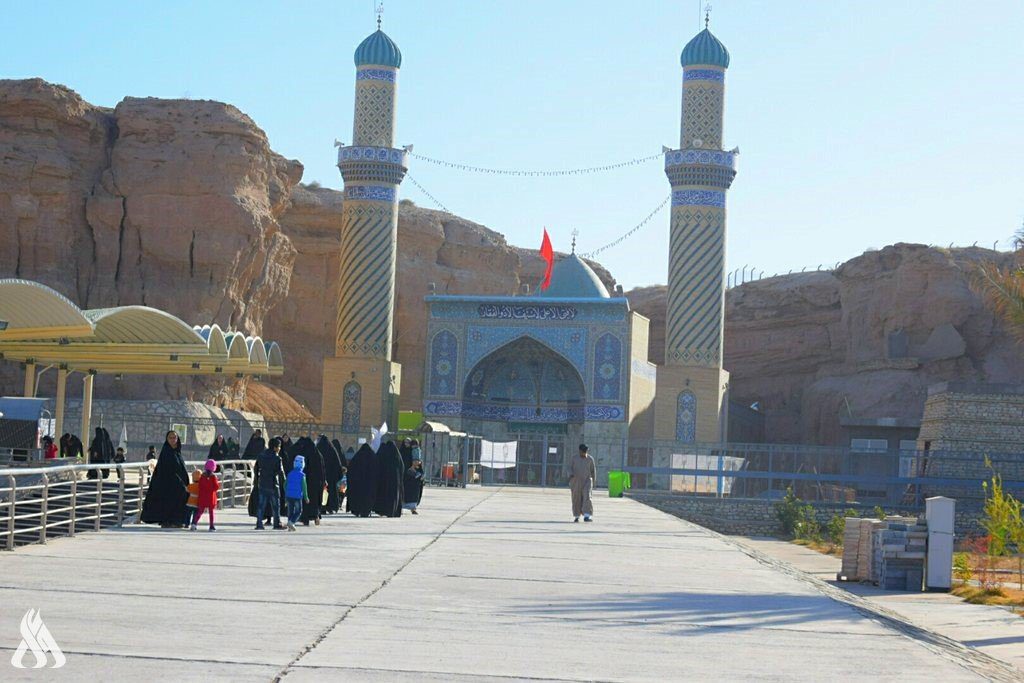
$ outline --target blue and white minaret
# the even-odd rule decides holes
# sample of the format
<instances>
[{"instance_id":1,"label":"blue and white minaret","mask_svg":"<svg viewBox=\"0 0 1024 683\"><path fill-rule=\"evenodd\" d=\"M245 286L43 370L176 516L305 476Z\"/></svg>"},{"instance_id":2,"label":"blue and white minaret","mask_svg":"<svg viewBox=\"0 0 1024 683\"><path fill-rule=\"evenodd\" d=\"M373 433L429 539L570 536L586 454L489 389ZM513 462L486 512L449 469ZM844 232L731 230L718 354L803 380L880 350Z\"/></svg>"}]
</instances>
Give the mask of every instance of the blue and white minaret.
<instances>
[{"instance_id":1,"label":"blue and white minaret","mask_svg":"<svg viewBox=\"0 0 1024 683\"><path fill-rule=\"evenodd\" d=\"M395 148L397 82L403 56L395 42L380 29L378 18L378 30L365 39L355 51L356 81L352 144L338 148L338 166L344 182L335 349L335 357L325 359L322 408L322 420L356 431L395 418L402 370L392 359L398 207L398 187L407 171L406 150Z\"/></svg>"},{"instance_id":2,"label":"blue and white minaret","mask_svg":"<svg viewBox=\"0 0 1024 683\"><path fill-rule=\"evenodd\" d=\"M724 425L728 374L722 370L726 212L726 194L736 173L735 153L723 150L723 134L725 78L730 59L727 49L706 27L685 46L680 57L683 69L680 149L665 152L665 171L672 187L666 330L665 366L659 369L655 424L656 437L687 442L711 442L725 439Z\"/></svg>"}]
</instances>

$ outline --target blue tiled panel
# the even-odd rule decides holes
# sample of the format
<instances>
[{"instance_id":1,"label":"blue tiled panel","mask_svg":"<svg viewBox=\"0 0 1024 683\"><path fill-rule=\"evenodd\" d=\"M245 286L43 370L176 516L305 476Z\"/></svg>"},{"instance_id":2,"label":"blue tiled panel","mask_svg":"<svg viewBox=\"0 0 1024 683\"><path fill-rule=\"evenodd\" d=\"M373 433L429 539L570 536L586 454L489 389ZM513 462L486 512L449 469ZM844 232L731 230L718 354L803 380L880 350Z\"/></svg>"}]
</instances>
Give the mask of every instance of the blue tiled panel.
<instances>
[{"instance_id":1,"label":"blue tiled panel","mask_svg":"<svg viewBox=\"0 0 1024 683\"><path fill-rule=\"evenodd\" d=\"M528 337L540 342L569 361L583 377L587 377L586 368L587 328L562 326L540 327L472 325L468 329L465 367L469 370L475 367L480 360L498 348L520 337Z\"/></svg>"},{"instance_id":2,"label":"blue tiled panel","mask_svg":"<svg viewBox=\"0 0 1024 683\"><path fill-rule=\"evenodd\" d=\"M693 392L688 390L684 390L678 395L677 406L676 440L685 443L692 443L696 441L696 423L697 411L696 398Z\"/></svg>"},{"instance_id":3,"label":"blue tiled panel","mask_svg":"<svg viewBox=\"0 0 1024 683\"><path fill-rule=\"evenodd\" d=\"M345 190L345 199L358 200L366 200L390 202L394 202L397 196L397 190L393 187L389 187L370 185L346 185Z\"/></svg>"},{"instance_id":4,"label":"blue tiled panel","mask_svg":"<svg viewBox=\"0 0 1024 683\"><path fill-rule=\"evenodd\" d=\"M672 194L672 206L702 206L725 207L725 192L709 190L675 190Z\"/></svg>"},{"instance_id":5,"label":"blue tiled panel","mask_svg":"<svg viewBox=\"0 0 1024 683\"><path fill-rule=\"evenodd\" d=\"M350 432L354 433L358 432L361 426L361 387L359 383L355 381L351 381L344 385L343 394L342 430L346 432Z\"/></svg>"},{"instance_id":6,"label":"blue tiled panel","mask_svg":"<svg viewBox=\"0 0 1024 683\"><path fill-rule=\"evenodd\" d=\"M458 344L454 334L446 330L442 330L435 335L431 343L430 358L430 382L429 387L430 395L437 396L455 396L457 392L457 380L456 376L458 361Z\"/></svg>"},{"instance_id":7,"label":"blue tiled panel","mask_svg":"<svg viewBox=\"0 0 1024 683\"><path fill-rule=\"evenodd\" d=\"M595 349L593 383L593 396L595 400L618 400L620 396L622 343L620 339L611 333L606 333L596 340Z\"/></svg>"},{"instance_id":8,"label":"blue tiled panel","mask_svg":"<svg viewBox=\"0 0 1024 683\"><path fill-rule=\"evenodd\" d=\"M453 417L458 416L474 419L525 422L568 422L595 421L622 421L625 417L624 407L617 405L591 405L583 407L561 408L540 408L539 412L535 407L485 404L452 400L426 402L423 414L435 417Z\"/></svg>"}]
</instances>

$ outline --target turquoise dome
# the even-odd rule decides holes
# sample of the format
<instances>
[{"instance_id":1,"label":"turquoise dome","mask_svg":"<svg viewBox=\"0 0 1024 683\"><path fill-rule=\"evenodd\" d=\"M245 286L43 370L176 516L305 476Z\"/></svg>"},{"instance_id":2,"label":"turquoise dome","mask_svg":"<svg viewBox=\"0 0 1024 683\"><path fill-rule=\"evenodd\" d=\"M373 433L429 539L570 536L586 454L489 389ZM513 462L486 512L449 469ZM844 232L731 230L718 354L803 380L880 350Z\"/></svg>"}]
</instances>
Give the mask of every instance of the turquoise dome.
<instances>
[{"instance_id":1,"label":"turquoise dome","mask_svg":"<svg viewBox=\"0 0 1024 683\"><path fill-rule=\"evenodd\" d=\"M367 65L379 65L400 68L402 59L401 53L396 43L380 29L366 38L357 48L354 55L354 60L357 67Z\"/></svg>"},{"instance_id":2,"label":"turquoise dome","mask_svg":"<svg viewBox=\"0 0 1024 683\"><path fill-rule=\"evenodd\" d=\"M550 285L547 289L539 292L541 297L564 298L610 298L608 291L594 271L575 253L570 255L556 262L553 267Z\"/></svg>"},{"instance_id":3,"label":"turquoise dome","mask_svg":"<svg viewBox=\"0 0 1024 683\"><path fill-rule=\"evenodd\" d=\"M730 60L729 53L725 46L711 33L709 29L705 28L686 44L681 54L681 63L683 67L698 65L711 65L728 68Z\"/></svg>"}]
</instances>

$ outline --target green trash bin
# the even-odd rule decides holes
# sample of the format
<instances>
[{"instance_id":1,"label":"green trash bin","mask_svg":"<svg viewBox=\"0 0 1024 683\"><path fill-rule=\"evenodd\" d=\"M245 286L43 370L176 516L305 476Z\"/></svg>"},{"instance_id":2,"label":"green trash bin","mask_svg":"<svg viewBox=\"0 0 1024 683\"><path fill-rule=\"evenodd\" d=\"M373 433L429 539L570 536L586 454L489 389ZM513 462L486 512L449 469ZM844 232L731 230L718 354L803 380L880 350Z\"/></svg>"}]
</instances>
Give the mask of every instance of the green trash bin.
<instances>
[{"instance_id":1,"label":"green trash bin","mask_svg":"<svg viewBox=\"0 0 1024 683\"><path fill-rule=\"evenodd\" d=\"M608 486L609 496L613 498L621 498L624 492L629 486L629 474L625 472L616 470L611 470L608 474Z\"/></svg>"}]
</instances>

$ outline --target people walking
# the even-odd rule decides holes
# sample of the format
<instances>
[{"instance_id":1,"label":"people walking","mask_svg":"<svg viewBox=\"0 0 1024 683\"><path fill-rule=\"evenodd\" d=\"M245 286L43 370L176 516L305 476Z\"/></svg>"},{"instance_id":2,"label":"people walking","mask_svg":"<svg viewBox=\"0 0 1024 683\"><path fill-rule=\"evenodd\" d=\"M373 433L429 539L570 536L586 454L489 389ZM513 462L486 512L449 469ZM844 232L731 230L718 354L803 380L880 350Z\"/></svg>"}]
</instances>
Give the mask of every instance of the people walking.
<instances>
[{"instance_id":1,"label":"people walking","mask_svg":"<svg viewBox=\"0 0 1024 683\"><path fill-rule=\"evenodd\" d=\"M574 522L578 522L582 514L585 522L591 522L593 513L592 491L596 481L596 467L594 459L588 453L589 447L582 443L579 447L579 455L571 460L569 481L571 493Z\"/></svg>"},{"instance_id":2,"label":"people walking","mask_svg":"<svg viewBox=\"0 0 1024 683\"><path fill-rule=\"evenodd\" d=\"M304 469L307 481L308 499L304 504L300 522L308 526L311 522L316 525L321 524L322 505L325 488L325 472L324 459L311 438L305 436L296 440L294 449L296 457L301 454L304 458Z\"/></svg>"},{"instance_id":3,"label":"people walking","mask_svg":"<svg viewBox=\"0 0 1024 683\"><path fill-rule=\"evenodd\" d=\"M306 477L304 472L305 458L298 454L294 459L292 469L287 475L286 488L286 497L288 508L288 523L287 527L289 531L294 531L301 515L303 506L309 499Z\"/></svg>"},{"instance_id":4,"label":"people walking","mask_svg":"<svg viewBox=\"0 0 1024 683\"><path fill-rule=\"evenodd\" d=\"M369 517L375 502L377 483L377 465L375 453L368 444L363 443L358 450L349 460L347 489L346 494L346 509L357 517Z\"/></svg>"},{"instance_id":5,"label":"people walking","mask_svg":"<svg viewBox=\"0 0 1024 683\"><path fill-rule=\"evenodd\" d=\"M337 513L339 508L339 498L338 485L342 476L343 470L340 456L326 436L321 434L316 443L317 449L324 461L325 473L325 481L327 488L327 499L323 512L330 514Z\"/></svg>"},{"instance_id":6,"label":"people walking","mask_svg":"<svg viewBox=\"0 0 1024 683\"><path fill-rule=\"evenodd\" d=\"M220 483L215 473L217 465L216 460L208 459L205 464L203 473L198 481L198 506L192 521L191 530L196 531L198 522L205 510L209 512L209 531L215 531L214 513L218 500L217 492L220 488Z\"/></svg>"},{"instance_id":7,"label":"people walking","mask_svg":"<svg viewBox=\"0 0 1024 683\"><path fill-rule=\"evenodd\" d=\"M411 463L404 476L404 508L410 511L414 515L418 514L417 509L422 499L424 476L421 452L417 444L411 447Z\"/></svg>"},{"instance_id":8,"label":"people walking","mask_svg":"<svg viewBox=\"0 0 1024 683\"><path fill-rule=\"evenodd\" d=\"M284 481L284 473L280 455L281 445L280 439L273 438L269 445L257 459L255 469L256 487L258 494L258 500L255 513L257 519L256 530L264 529L264 517L269 516L273 518L273 529L283 529L280 518L280 489Z\"/></svg>"},{"instance_id":9,"label":"people walking","mask_svg":"<svg viewBox=\"0 0 1024 683\"><path fill-rule=\"evenodd\" d=\"M160 524L162 528L181 527L184 517L184 510L188 497L187 487L189 478L181 454L181 444L176 433L172 429L167 434L150 481L141 516L143 522Z\"/></svg>"},{"instance_id":10,"label":"people walking","mask_svg":"<svg viewBox=\"0 0 1024 683\"><path fill-rule=\"evenodd\" d=\"M399 449L393 441L388 441L380 446L377 456L377 489L373 509L378 515L386 517L400 517L402 513L405 467Z\"/></svg>"},{"instance_id":11,"label":"people walking","mask_svg":"<svg viewBox=\"0 0 1024 683\"><path fill-rule=\"evenodd\" d=\"M183 520L183 525L190 527L198 509L199 491L199 481L202 475L198 469L194 469L191 474L191 482L186 488L189 495L185 508L185 516Z\"/></svg>"}]
</instances>

